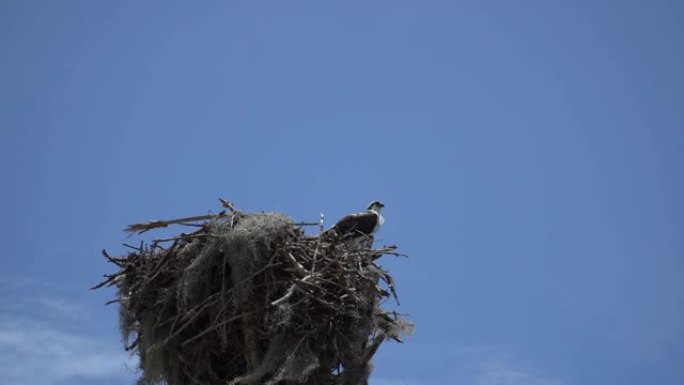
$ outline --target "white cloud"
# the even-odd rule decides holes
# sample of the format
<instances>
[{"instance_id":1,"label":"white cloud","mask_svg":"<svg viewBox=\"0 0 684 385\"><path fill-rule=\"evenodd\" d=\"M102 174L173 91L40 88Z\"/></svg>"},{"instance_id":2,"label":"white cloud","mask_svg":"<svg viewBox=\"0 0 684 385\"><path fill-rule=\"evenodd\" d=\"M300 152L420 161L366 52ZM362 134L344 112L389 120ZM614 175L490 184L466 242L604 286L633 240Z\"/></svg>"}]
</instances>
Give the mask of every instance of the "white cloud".
<instances>
[{"instance_id":1,"label":"white cloud","mask_svg":"<svg viewBox=\"0 0 684 385\"><path fill-rule=\"evenodd\" d=\"M41 306L45 308L45 310L56 316L64 318L75 318L84 313L82 305L65 299L52 296L41 296L39 299Z\"/></svg>"},{"instance_id":2,"label":"white cloud","mask_svg":"<svg viewBox=\"0 0 684 385\"><path fill-rule=\"evenodd\" d=\"M46 385L66 383L74 379L96 379L116 377L126 378L131 376L126 369L126 364L130 367L135 367L135 362L119 349L109 346L93 337L83 336L76 333L60 330L49 324L27 320L1 319L0 324L0 371L4 378L3 383L10 385Z\"/></svg>"},{"instance_id":3,"label":"white cloud","mask_svg":"<svg viewBox=\"0 0 684 385\"><path fill-rule=\"evenodd\" d=\"M483 368L478 374L475 380L475 384L480 385L498 385L502 384L511 385L560 385L564 384L561 380L548 377L532 371L526 368L520 368L507 364L499 364Z\"/></svg>"},{"instance_id":4,"label":"white cloud","mask_svg":"<svg viewBox=\"0 0 684 385\"><path fill-rule=\"evenodd\" d=\"M375 378L371 377L370 384L375 385L421 385L422 383L411 380L405 379L378 378Z\"/></svg>"},{"instance_id":5,"label":"white cloud","mask_svg":"<svg viewBox=\"0 0 684 385\"><path fill-rule=\"evenodd\" d=\"M451 384L459 385L565 385L566 382L539 369L537 365L526 358L518 347L502 345L493 345L460 349L455 359L458 363L454 368L454 373Z\"/></svg>"},{"instance_id":6,"label":"white cloud","mask_svg":"<svg viewBox=\"0 0 684 385\"><path fill-rule=\"evenodd\" d=\"M12 294L0 301L0 373L2 373L2 385L59 385L84 383L111 384L134 384L136 375L132 370L137 367L136 359L130 357L122 348L115 330L93 327L94 320L84 310L84 306L68 297L69 291L45 290L43 284L37 286L26 280L21 281L1 279L3 286L13 285L15 290L8 291ZM90 329L90 334L86 333L84 329Z\"/></svg>"}]
</instances>

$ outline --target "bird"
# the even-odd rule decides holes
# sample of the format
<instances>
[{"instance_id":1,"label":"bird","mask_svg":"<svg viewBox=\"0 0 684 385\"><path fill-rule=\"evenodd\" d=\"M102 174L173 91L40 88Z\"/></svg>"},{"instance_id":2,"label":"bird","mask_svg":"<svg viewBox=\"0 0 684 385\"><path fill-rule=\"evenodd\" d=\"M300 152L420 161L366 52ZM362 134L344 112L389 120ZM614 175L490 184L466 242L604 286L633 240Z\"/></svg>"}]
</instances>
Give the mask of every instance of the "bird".
<instances>
[{"instance_id":1,"label":"bird","mask_svg":"<svg viewBox=\"0 0 684 385\"><path fill-rule=\"evenodd\" d=\"M335 225L321 234L324 237L328 237L335 236L343 238L355 238L374 235L384 223L384 219L380 213L385 205L381 201L373 200L367 207L365 211L348 215L339 220Z\"/></svg>"}]
</instances>

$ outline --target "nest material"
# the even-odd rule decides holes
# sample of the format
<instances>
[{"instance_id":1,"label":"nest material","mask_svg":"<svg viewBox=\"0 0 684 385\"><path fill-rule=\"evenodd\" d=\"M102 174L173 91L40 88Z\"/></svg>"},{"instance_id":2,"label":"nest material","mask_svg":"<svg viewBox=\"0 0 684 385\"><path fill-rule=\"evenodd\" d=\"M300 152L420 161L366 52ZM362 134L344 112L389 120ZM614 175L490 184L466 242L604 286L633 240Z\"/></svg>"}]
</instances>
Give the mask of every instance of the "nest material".
<instances>
[{"instance_id":1,"label":"nest material","mask_svg":"<svg viewBox=\"0 0 684 385\"><path fill-rule=\"evenodd\" d=\"M196 232L142 245L122 258L106 257L121 269L96 287L117 285L120 308L120 323L126 349L139 356L142 373L139 384L189 385L194 384L288 384L355 385L366 384L372 368L371 358L385 338L398 340L413 327L398 314L383 310L379 303L385 298L396 294L391 276L374 261L384 254L398 255L394 246L377 249L371 248L372 240L310 237L305 235L288 217L276 213L246 215L228 206L230 213L165 222L159 221L130 226L129 231L141 232L175 223L203 221Z\"/></svg>"}]
</instances>

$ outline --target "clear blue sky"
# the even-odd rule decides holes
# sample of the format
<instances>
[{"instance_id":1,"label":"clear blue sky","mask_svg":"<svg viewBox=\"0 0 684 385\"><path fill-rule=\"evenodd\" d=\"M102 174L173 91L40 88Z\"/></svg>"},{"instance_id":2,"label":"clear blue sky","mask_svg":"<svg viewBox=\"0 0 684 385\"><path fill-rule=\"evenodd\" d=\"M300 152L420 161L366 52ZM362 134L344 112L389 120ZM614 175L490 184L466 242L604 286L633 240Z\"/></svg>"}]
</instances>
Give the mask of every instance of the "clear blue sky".
<instances>
[{"instance_id":1,"label":"clear blue sky","mask_svg":"<svg viewBox=\"0 0 684 385\"><path fill-rule=\"evenodd\" d=\"M412 258L384 261L398 282L402 308L418 325L408 342L383 346L377 357L374 385L631 385L684 383L684 50L684 7L678 1L274 1L270 2L80 1L16 1L0 3L0 142L2 267L0 271L0 370L10 385L132 384L135 376L122 365L134 365L119 345L116 308L101 306L114 293L85 291L111 269L98 254L101 248L122 254L123 226L136 221L218 211L217 196L228 198L245 210L278 210L299 220L315 220L322 210L330 222L379 198L387 204L380 243L397 243Z\"/></svg>"}]
</instances>

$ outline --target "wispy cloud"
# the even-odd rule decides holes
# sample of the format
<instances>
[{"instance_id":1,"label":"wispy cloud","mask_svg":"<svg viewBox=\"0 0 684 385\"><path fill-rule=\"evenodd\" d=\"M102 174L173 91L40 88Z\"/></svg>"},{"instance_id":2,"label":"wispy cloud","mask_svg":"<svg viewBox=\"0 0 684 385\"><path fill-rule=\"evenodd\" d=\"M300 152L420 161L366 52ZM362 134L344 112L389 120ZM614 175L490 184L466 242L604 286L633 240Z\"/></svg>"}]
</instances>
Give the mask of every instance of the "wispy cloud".
<instances>
[{"instance_id":1,"label":"wispy cloud","mask_svg":"<svg viewBox=\"0 0 684 385\"><path fill-rule=\"evenodd\" d=\"M454 368L454 374L450 383L458 385L566 385L565 381L544 371L536 364L528 359L518 347L504 345L491 345L459 349L456 359L458 363Z\"/></svg>"},{"instance_id":2,"label":"wispy cloud","mask_svg":"<svg viewBox=\"0 0 684 385\"><path fill-rule=\"evenodd\" d=\"M92 323L96 321L88 316L89 312L84 311L85 306L67 297L68 293L62 292L55 294L55 290L48 292L24 279L20 285L23 290L10 290L11 296L0 300L0 372L3 378L1 383L9 385L29 385L100 384L133 384L135 376L131 368L137 368L136 360L128 356L118 343L114 331L106 330L100 335L93 332ZM2 278L6 288L9 280ZM16 287L18 281L14 280L10 283ZM83 331L89 329L89 334Z\"/></svg>"},{"instance_id":3,"label":"wispy cloud","mask_svg":"<svg viewBox=\"0 0 684 385\"><path fill-rule=\"evenodd\" d=\"M43 295L37 298L40 304L44 309L57 317L73 319L84 313L84 306L73 301L70 301L64 298L46 295Z\"/></svg>"},{"instance_id":4,"label":"wispy cloud","mask_svg":"<svg viewBox=\"0 0 684 385\"><path fill-rule=\"evenodd\" d=\"M410 381L406 379L400 379L380 378L373 378L370 382L371 384L376 385L422 385L422 383L414 381Z\"/></svg>"},{"instance_id":5,"label":"wispy cloud","mask_svg":"<svg viewBox=\"0 0 684 385\"><path fill-rule=\"evenodd\" d=\"M24 319L0 319L0 370L3 374L5 385L37 385L64 384L79 379L87 379L92 380L116 377L128 377L125 363L134 368L136 364L125 354L107 345L93 337L82 336L76 333L60 330L53 325Z\"/></svg>"}]
</instances>

